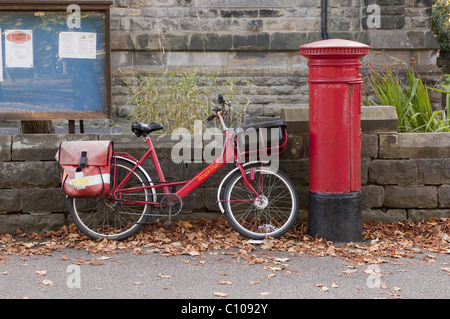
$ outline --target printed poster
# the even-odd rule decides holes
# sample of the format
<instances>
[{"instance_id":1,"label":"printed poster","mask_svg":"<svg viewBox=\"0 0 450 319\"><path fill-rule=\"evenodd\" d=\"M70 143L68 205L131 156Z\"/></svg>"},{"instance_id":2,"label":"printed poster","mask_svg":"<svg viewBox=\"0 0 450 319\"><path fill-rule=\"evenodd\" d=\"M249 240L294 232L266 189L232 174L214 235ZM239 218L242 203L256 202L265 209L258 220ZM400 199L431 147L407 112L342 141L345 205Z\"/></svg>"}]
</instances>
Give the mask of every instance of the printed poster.
<instances>
[{"instance_id":1,"label":"printed poster","mask_svg":"<svg viewBox=\"0 0 450 319\"><path fill-rule=\"evenodd\" d=\"M5 30L5 66L9 68L33 68L33 39L32 30Z\"/></svg>"},{"instance_id":2,"label":"printed poster","mask_svg":"<svg viewBox=\"0 0 450 319\"><path fill-rule=\"evenodd\" d=\"M62 58L92 59L96 59L96 42L97 34L88 32L59 32L59 57Z\"/></svg>"}]
</instances>

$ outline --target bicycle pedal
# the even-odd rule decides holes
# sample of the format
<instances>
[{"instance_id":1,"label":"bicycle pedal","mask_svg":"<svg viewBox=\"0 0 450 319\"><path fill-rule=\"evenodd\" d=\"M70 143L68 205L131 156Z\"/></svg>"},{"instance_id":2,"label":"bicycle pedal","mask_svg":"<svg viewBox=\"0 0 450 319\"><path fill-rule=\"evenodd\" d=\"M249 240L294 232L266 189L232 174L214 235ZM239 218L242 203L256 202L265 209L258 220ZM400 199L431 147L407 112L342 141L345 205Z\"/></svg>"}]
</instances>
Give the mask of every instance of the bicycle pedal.
<instances>
[{"instance_id":1,"label":"bicycle pedal","mask_svg":"<svg viewBox=\"0 0 450 319\"><path fill-rule=\"evenodd\" d=\"M173 222L171 221L166 221L163 227L166 229L170 228L173 224Z\"/></svg>"}]
</instances>

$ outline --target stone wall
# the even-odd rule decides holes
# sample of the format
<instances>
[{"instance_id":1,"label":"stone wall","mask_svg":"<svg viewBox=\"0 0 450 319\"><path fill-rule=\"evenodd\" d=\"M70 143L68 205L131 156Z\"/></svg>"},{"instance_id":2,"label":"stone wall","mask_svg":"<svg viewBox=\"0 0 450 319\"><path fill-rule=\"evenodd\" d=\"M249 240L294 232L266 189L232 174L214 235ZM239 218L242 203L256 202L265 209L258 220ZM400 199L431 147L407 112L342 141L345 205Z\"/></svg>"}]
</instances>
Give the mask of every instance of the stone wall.
<instances>
[{"instance_id":1,"label":"stone wall","mask_svg":"<svg viewBox=\"0 0 450 319\"><path fill-rule=\"evenodd\" d=\"M247 110L249 120L280 116L282 107L308 106L308 98L306 58L299 56L298 49L301 45L322 39L321 0L115 0L111 13L111 37L113 72L113 108L115 116L124 116L130 112L131 104L127 83L132 83L138 73L159 73L168 70L183 72L187 69L196 68L201 71L214 70L219 72L219 77L234 78L239 87L239 100L245 103L247 97L251 100ZM439 78L439 71L436 66L436 53L438 46L431 32L431 0L397 0L393 1L377 0L328 0L327 34L329 38L340 38L362 42L370 45L373 50L384 50L389 54L407 62L413 57L418 63L417 68L428 82ZM363 60L365 64L369 62L376 56L374 52ZM370 4L376 4L379 11L367 10ZM440 97L436 94L431 99L439 105ZM386 61L376 59L381 66Z\"/></svg>"},{"instance_id":2,"label":"stone wall","mask_svg":"<svg viewBox=\"0 0 450 319\"><path fill-rule=\"evenodd\" d=\"M450 133L441 133L399 134L395 132L396 123L395 112L392 107L363 108L362 121L362 164L363 220L368 221L379 221L390 222L408 219L413 220L450 215ZM67 201L60 187L61 171L54 159L59 143L66 140L114 140L115 150L128 152L136 157L143 155L146 149L143 139L130 134L77 134L59 135L0 135L0 232L12 232L17 227L26 232L40 232L50 229L57 229L63 225L69 223ZM282 155L280 167L294 180L300 195L301 205L300 219L307 220L307 200L309 188L309 173L308 108L290 108L283 110L282 115L288 122L289 137L287 151ZM216 202L216 194L219 181L233 165L231 164L185 199L182 213L177 217L188 218L196 218L200 217L215 218L220 216ZM170 158L172 146L179 141L173 141L169 135L154 135L153 139L164 168L167 180L188 180L204 167L205 163L174 164ZM143 165L154 176L151 163L147 162ZM196 144L196 148L204 146Z\"/></svg>"}]
</instances>

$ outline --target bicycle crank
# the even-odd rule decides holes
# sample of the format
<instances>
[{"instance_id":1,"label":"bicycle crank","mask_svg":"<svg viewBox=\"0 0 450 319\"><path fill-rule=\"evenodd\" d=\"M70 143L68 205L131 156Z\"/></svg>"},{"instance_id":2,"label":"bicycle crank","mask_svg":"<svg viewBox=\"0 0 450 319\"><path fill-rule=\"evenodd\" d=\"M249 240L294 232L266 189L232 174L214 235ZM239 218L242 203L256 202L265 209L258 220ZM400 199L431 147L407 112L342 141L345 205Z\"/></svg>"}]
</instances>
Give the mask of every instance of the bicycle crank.
<instances>
[{"instance_id":1,"label":"bicycle crank","mask_svg":"<svg viewBox=\"0 0 450 319\"><path fill-rule=\"evenodd\" d=\"M183 204L182 200L178 195L174 194L170 193L172 194L165 194L162 198L160 202L160 207L159 207L162 214L162 216L168 216L168 219L163 227L168 228L173 224L172 221L172 216L176 215L181 211Z\"/></svg>"}]
</instances>

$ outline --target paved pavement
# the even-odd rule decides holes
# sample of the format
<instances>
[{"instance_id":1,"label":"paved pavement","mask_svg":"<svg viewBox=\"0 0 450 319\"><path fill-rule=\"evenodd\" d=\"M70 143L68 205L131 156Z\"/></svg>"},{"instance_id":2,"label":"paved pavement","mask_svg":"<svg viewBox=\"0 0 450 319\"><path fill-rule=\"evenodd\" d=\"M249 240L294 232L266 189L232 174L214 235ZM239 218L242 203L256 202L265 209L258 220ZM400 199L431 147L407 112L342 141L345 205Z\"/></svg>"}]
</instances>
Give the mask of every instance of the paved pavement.
<instances>
[{"instance_id":1,"label":"paved pavement","mask_svg":"<svg viewBox=\"0 0 450 319\"><path fill-rule=\"evenodd\" d=\"M389 262L378 265L354 265L342 259L333 257L312 257L307 254L292 256L286 252L269 252L256 248L255 255L266 262L249 265L235 253L227 251L209 251L203 256L188 256L167 257L145 251L140 255L122 251L117 254L103 255L68 248L53 253L49 256L8 256L7 260L0 264L0 298L5 299L138 299L177 300L169 310L170 314L182 313L183 307L205 304L223 306L233 303L269 304L278 299L394 299L450 299L450 273L444 269L450 268L450 255L431 254L433 263L422 260L425 255L418 255L413 258L385 259ZM278 303L271 308L282 307Z\"/></svg>"}]
</instances>

